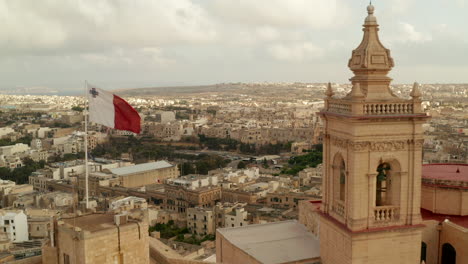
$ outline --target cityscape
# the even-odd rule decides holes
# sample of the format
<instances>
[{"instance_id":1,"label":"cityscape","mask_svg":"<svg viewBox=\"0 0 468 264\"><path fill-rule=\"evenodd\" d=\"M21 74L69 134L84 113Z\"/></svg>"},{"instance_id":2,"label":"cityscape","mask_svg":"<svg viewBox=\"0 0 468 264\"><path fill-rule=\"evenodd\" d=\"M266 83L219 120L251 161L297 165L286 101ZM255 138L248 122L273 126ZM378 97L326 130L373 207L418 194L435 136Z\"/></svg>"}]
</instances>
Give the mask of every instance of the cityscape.
<instances>
[{"instance_id":1,"label":"cityscape","mask_svg":"<svg viewBox=\"0 0 468 264\"><path fill-rule=\"evenodd\" d=\"M346 43L347 55L339 70L349 69L349 81L256 81L197 83L186 85L161 85L108 89L91 81L82 92L57 92L60 88L31 87L0 89L0 232L0 263L41 264L109 263L201 264L205 263L364 264L468 264L468 82L393 83L390 77L398 67L398 54L388 47L379 29L388 26L377 19L385 10L377 4L361 4L360 12L351 15L365 20L363 24L346 25L349 31L363 39L358 43ZM90 97L103 96L103 90L128 103L141 117L137 133L93 121Z\"/></svg>"}]
</instances>

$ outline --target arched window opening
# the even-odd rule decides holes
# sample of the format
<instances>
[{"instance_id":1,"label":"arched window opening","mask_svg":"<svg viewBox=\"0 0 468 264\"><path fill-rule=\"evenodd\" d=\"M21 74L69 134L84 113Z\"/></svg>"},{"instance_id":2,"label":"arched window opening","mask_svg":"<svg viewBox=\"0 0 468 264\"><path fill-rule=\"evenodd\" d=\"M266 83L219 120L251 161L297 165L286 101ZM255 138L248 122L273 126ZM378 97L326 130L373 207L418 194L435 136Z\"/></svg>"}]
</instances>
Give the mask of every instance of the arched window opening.
<instances>
[{"instance_id":1,"label":"arched window opening","mask_svg":"<svg viewBox=\"0 0 468 264\"><path fill-rule=\"evenodd\" d=\"M388 178L391 168L390 164L386 163L382 163L378 166L377 171L377 177L376 198L376 206L382 206L386 204L387 202L387 192L389 180Z\"/></svg>"},{"instance_id":2,"label":"arched window opening","mask_svg":"<svg viewBox=\"0 0 468 264\"><path fill-rule=\"evenodd\" d=\"M345 161L343 157L340 153L336 153L336 155L334 156L332 168L333 168L332 174L333 198L335 201L339 201L343 202L342 205L345 201L346 193L346 166Z\"/></svg>"},{"instance_id":3,"label":"arched window opening","mask_svg":"<svg viewBox=\"0 0 468 264\"><path fill-rule=\"evenodd\" d=\"M420 262L423 262L421 261L427 262L426 257L427 248L427 244L424 242L422 242L421 247L421 255Z\"/></svg>"},{"instance_id":4,"label":"arched window opening","mask_svg":"<svg viewBox=\"0 0 468 264\"><path fill-rule=\"evenodd\" d=\"M346 170L344 160L341 161L339 172L340 170L340 190L339 199L342 201L346 200L345 199L345 194L346 176Z\"/></svg>"},{"instance_id":5,"label":"arched window opening","mask_svg":"<svg viewBox=\"0 0 468 264\"><path fill-rule=\"evenodd\" d=\"M442 259L441 264L456 264L456 251L454 247L450 244L449 243L445 243L442 247Z\"/></svg>"}]
</instances>

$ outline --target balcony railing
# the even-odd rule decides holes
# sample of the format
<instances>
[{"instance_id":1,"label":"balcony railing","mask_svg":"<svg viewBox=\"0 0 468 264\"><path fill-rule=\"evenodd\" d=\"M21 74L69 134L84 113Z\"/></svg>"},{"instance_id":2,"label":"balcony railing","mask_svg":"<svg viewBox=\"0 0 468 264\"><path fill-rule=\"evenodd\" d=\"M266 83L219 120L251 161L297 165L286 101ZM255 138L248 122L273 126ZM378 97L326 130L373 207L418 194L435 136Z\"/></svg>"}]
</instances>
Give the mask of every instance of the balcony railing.
<instances>
[{"instance_id":1,"label":"balcony railing","mask_svg":"<svg viewBox=\"0 0 468 264\"><path fill-rule=\"evenodd\" d=\"M336 101L334 102L330 102L328 106L328 111L338 113L350 113L351 111L351 104L347 102L340 101Z\"/></svg>"},{"instance_id":2,"label":"balcony railing","mask_svg":"<svg viewBox=\"0 0 468 264\"><path fill-rule=\"evenodd\" d=\"M363 114L367 115L378 115L399 114L412 114L413 112L413 103L366 103L368 104L364 104Z\"/></svg>"},{"instance_id":3,"label":"balcony railing","mask_svg":"<svg viewBox=\"0 0 468 264\"><path fill-rule=\"evenodd\" d=\"M336 200L335 201L333 207L333 211L340 216L344 217L345 210L344 201Z\"/></svg>"},{"instance_id":4,"label":"balcony railing","mask_svg":"<svg viewBox=\"0 0 468 264\"><path fill-rule=\"evenodd\" d=\"M345 100L335 99L330 99L328 103L327 111L336 113L347 114L351 113L359 115L395 115L414 114L415 112L414 106L413 102L404 101L396 102L373 102L357 103L353 106L353 102Z\"/></svg>"},{"instance_id":5,"label":"balcony railing","mask_svg":"<svg viewBox=\"0 0 468 264\"><path fill-rule=\"evenodd\" d=\"M374 208L374 218L376 222L390 222L398 219L399 209L397 206L379 206Z\"/></svg>"}]
</instances>

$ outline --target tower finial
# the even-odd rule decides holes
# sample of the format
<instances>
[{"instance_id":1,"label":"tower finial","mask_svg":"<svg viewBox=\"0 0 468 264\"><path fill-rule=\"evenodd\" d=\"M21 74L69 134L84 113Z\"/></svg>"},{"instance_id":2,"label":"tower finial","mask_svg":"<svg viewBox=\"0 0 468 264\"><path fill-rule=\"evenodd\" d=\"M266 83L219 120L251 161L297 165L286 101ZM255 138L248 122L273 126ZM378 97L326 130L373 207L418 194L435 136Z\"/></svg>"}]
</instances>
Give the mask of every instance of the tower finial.
<instances>
[{"instance_id":1,"label":"tower finial","mask_svg":"<svg viewBox=\"0 0 468 264\"><path fill-rule=\"evenodd\" d=\"M352 87L352 89L350 94L352 98L356 99L365 97L365 95L363 94L359 83L355 83Z\"/></svg>"},{"instance_id":2,"label":"tower finial","mask_svg":"<svg viewBox=\"0 0 468 264\"><path fill-rule=\"evenodd\" d=\"M331 83L329 81L327 85L327 91L326 89L325 95L328 97L332 97L334 94Z\"/></svg>"},{"instance_id":3,"label":"tower finial","mask_svg":"<svg viewBox=\"0 0 468 264\"><path fill-rule=\"evenodd\" d=\"M372 6L372 1L371 1L367 8L368 14L371 15L373 14L375 9L373 5Z\"/></svg>"},{"instance_id":4,"label":"tower finial","mask_svg":"<svg viewBox=\"0 0 468 264\"><path fill-rule=\"evenodd\" d=\"M415 82L414 81L412 92L411 90L410 96L414 98L415 99L419 98L423 95L422 94L420 90L420 87L419 83Z\"/></svg>"}]
</instances>

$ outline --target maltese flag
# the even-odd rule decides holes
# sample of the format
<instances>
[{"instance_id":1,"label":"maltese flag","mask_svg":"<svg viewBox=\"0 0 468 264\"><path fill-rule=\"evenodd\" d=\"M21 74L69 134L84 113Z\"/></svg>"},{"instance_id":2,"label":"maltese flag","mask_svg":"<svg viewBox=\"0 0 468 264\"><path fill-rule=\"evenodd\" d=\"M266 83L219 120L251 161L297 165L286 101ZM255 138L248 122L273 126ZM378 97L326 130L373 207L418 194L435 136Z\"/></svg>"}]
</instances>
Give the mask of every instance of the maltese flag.
<instances>
[{"instance_id":1,"label":"maltese flag","mask_svg":"<svg viewBox=\"0 0 468 264\"><path fill-rule=\"evenodd\" d=\"M87 91L88 89L89 115L89 121L104 125L111 128L129 131L139 134L140 132L140 123L141 119L137 111L133 107L120 97L110 92L94 87L88 86Z\"/></svg>"}]
</instances>

